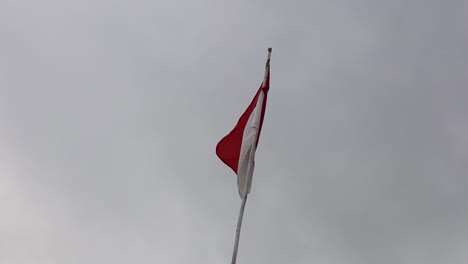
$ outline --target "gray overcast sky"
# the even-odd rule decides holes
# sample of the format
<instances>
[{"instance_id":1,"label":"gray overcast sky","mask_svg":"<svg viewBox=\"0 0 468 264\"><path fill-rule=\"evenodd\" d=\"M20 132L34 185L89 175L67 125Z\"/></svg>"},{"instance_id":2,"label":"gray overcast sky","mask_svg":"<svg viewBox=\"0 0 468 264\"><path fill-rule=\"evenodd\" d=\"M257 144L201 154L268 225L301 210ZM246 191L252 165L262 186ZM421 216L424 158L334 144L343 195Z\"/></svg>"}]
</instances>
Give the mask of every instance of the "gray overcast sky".
<instances>
[{"instance_id":1,"label":"gray overcast sky","mask_svg":"<svg viewBox=\"0 0 468 264\"><path fill-rule=\"evenodd\" d=\"M468 73L468 1L405 0L227 1L70 0L18 1L2 0L0 4L0 264L143 263L230 263L239 203L235 176L215 155L215 144L232 129L262 80L267 47L273 46L270 95L256 162L256 170L244 220L237 263L416 264L468 264Z\"/></svg>"}]
</instances>

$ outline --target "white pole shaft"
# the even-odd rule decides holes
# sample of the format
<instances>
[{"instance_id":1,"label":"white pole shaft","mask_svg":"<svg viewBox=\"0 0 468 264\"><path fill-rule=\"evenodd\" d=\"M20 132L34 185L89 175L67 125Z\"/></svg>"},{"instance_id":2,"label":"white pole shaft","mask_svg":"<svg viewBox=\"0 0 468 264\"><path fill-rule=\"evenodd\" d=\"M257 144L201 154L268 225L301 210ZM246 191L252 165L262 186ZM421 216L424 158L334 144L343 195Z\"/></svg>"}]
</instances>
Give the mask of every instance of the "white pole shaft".
<instances>
[{"instance_id":1,"label":"white pole shaft","mask_svg":"<svg viewBox=\"0 0 468 264\"><path fill-rule=\"evenodd\" d=\"M241 206L238 219L236 231L236 236L235 241L232 258L231 264L236 264L237 255L239 242L241 228L243 217L244 212L247 198L247 196L245 196L242 200Z\"/></svg>"}]
</instances>

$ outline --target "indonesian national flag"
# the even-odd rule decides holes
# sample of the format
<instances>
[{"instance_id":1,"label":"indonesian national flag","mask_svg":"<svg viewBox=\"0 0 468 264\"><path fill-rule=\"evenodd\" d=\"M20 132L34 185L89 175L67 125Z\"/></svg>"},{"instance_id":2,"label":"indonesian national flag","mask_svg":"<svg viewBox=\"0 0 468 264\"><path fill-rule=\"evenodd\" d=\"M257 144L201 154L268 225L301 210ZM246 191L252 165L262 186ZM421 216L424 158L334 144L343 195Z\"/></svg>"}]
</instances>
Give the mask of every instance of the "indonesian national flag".
<instances>
[{"instance_id":1,"label":"indonesian national flag","mask_svg":"<svg viewBox=\"0 0 468 264\"><path fill-rule=\"evenodd\" d=\"M250 104L240 118L231 132L227 135L217 144L216 151L217 156L237 174L237 183L240 197L243 198L250 192L255 161L254 161L256 148L258 143L262 127L265 113L267 98L270 82L270 61L271 49L270 47L265 68L265 74L264 79L261 85Z\"/></svg>"}]
</instances>

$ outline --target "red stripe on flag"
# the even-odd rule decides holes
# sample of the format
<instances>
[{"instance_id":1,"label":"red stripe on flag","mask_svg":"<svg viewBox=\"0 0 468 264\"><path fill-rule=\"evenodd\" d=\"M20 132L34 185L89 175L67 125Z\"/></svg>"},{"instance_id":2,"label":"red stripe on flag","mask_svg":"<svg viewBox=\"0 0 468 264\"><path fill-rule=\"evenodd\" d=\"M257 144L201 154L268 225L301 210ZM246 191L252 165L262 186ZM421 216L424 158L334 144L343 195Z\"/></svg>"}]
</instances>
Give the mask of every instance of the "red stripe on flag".
<instances>
[{"instance_id":1,"label":"red stripe on flag","mask_svg":"<svg viewBox=\"0 0 468 264\"><path fill-rule=\"evenodd\" d=\"M269 87L269 73L268 71L264 85L263 83L255 95L252 101L240 118L235 126L231 132L227 135L217 144L216 149L216 153L219 158L237 174L238 170L238 166L243 137L244 130L249 118L256 107L257 101L261 91L264 93L264 97L260 123L256 145L258 145L260 135L266 108L267 94Z\"/></svg>"}]
</instances>

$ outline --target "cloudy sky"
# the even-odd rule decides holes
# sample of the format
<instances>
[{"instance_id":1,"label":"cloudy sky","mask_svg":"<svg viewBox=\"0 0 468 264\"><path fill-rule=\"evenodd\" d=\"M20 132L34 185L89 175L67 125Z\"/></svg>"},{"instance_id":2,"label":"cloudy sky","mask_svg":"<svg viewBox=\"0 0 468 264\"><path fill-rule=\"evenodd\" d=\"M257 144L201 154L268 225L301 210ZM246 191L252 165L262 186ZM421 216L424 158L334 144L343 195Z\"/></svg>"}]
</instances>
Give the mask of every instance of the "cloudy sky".
<instances>
[{"instance_id":1,"label":"cloudy sky","mask_svg":"<svg viewBox=\"0 0 468 264\"><path fill-rule=\"evenodd\" d=\"M468 1L404 0L229 1L69 0L1 0L0 5L0 263L19 264L230 263L240 201L235 176L215 155L215 144L230 131L261 83L268 46L273 47L270 96L257 158L253 186L246 209L237 263L412 264L463 264L468 262L468 50Z\"/></svg>"}]
</instances>

